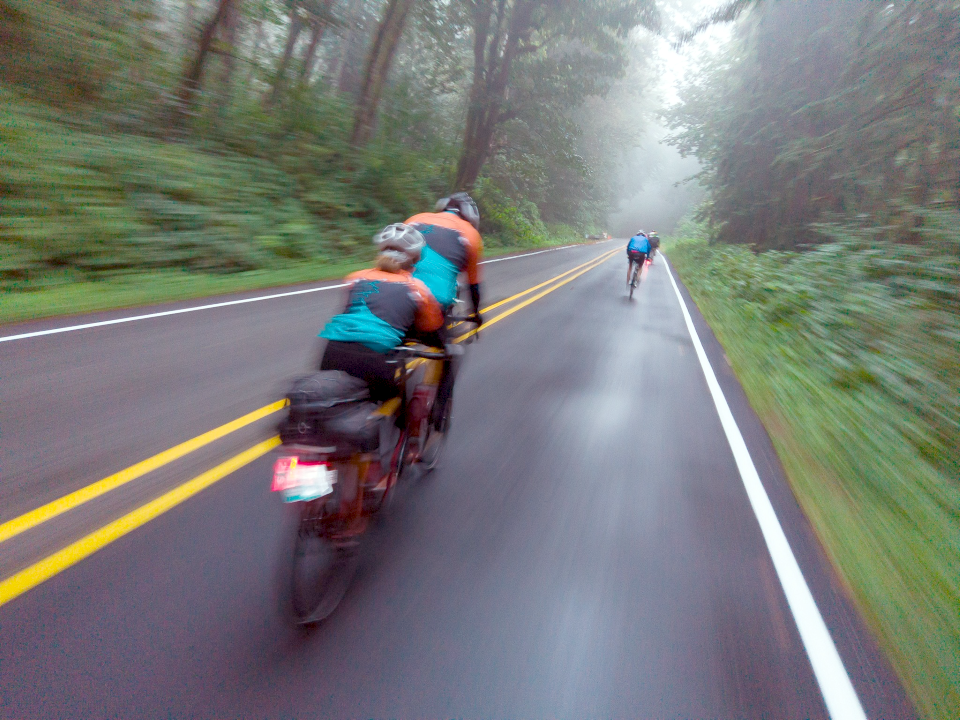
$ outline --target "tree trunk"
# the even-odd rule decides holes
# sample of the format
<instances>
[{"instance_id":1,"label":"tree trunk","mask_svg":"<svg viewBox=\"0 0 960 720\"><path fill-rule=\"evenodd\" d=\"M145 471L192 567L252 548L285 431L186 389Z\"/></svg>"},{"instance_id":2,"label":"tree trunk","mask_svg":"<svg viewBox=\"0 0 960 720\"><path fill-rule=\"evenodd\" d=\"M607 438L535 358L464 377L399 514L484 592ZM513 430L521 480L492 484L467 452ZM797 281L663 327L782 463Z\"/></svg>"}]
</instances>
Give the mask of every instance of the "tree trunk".
<instances>
[{"instance_id":1,"label":"tree trunk","mask_svg":"<svg viewBox=\"0 0 960 720\"><path fill-rule=\"evenodd\" d=\"M311 25L310 41L306 50L304 56L300 71L299 80L301 84L309 83L313 73L316 59L317 49L324 33L326 24L321 21L317 21Z\"/></svg>"},{"instance_id":2,"label":"tree trunk","mask_svg":"<svg viewBox=\"0 0 960 720\"><path fill-rule=\"evenodd\" d=\"M299 2L294 2L291 9L291 22L282 58L276 74L273 86L265 99L265 107L270 108L276 103L282 92L285 82L286 73L298 39L303 28L303 24L298 11Z\"/></svg>"},{"instance_id":3,"label":"tree trunk","mask_svg":"<svg viewBox=\"0 0 960 720\"><path fill-rule=\"evenodd\" d=\"M195 36L196 11L195 0L186 0L184 4L183 17L183 26L184 28L182 40L182 57L186 57L193 50L192 46Z\"/></svg>"},{"instance_id":4,"label":"tree trunk","mask_svg":"<svg viewBox=\"0 0 960 720\"><path fill-rule=\"evenodd\" d=\"M259 18L256 22L256 28L253 48L251 53L250 66L244 82L244 88L247 89L251 88L256 71L259 67L259 63L258 59L261 47L265 39L265 22L263 18Z\"/></svg>"},{"instance_id":5,"label":"tree trunk","mask_svg":"<svg viewBox=\"0 0 960 720\"><path fill-rule=\"evenodd\" d=\"M534 9L532 0L517 0L511 5L508 0L486 0L474 13L474 71L461 156L459 160L455 184L457 189L471 190L489 157L496 129L504 119L503 107L509 82L512 63L518 53L521 40L529 34Z\"/></svg>"},{"instance_id":6,"label":"tree trunk","mask_svg":"<svg viewBox=\"0 0 960 720\"><path fill-rule=\"evenodd\" d=\"M384 86L407 21L415 0L389 0L389 1L366 62L360 96L355 111L351 144L358 147L369 141L373 133L377 110L381 99Z\"/></svg>"},{"instance_id":7,"label":"tree trunk","mask_svg":"<svg viewBox=\"0 0 960 720\"><path fill-rule=\"evenodd\" d=\"M359 33L355 32L349 36L338 60L336 75L337 79L336 83L338 92L345 95L357 95L360 84L360 78L356 68L363 61L361 42L358 37Z\"/></svg>"},{"instance_id":8,"label":"tree trunk","mask_svg":"<svg viewBox=\"0 0 960 720\"><path fill-rule=\"evenodd\" d=\"M240 8L234 3L226 13L222 21L220 36L221 70L219 80L219 93L217 101L219 111L223 112L229 104L232 96L232 90L237 63L237 42L240 30Z\"/></svg>"},{"instance_id":9,"label":"tree trunk","mask_svg":"<svg viewBox=\"0 0 960 720\"><path fill-rule=\"evenodd\" d=\"M186 117L192 109L197 95L201 88L203 70L209 56L217 29L234 4L234 0L219 0L215 15L204 26L201 33L194 58L187 68L182 78L176 95L171 125L171 129L176 130L181 128Z\"/></svg>"},{"instance_id":10,"label":"tree trunk","mask_svg":"<svg viewBox=\"0 0 960 720\"><path fill-rule=\"evenodd\" d=\"M323 0L319 7L310 24L311 28L311 34L309 43L304 55L300 70L299 83L309 85L314 73L319 45L323 37L330 20L330 13L334 0Z\"/></svg>"}]
</instances>

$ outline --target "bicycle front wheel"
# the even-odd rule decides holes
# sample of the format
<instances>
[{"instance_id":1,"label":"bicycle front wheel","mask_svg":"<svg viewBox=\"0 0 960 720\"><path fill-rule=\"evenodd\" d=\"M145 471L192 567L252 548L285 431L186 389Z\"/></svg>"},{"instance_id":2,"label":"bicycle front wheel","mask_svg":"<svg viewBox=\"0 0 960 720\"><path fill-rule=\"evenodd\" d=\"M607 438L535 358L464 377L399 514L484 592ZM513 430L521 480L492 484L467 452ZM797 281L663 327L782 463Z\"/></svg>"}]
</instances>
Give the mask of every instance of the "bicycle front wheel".
<instances>
[{"instance_id":1,"label":"bicycle front wheel","mask_svg":"<svg viewBox=\"0 0 960 720\"><path fill-rule=\"evenodd\" d=\"M449 429L452 419L452 397L447 400L440 423L434 423L428 419L424 423L425 427L421 431L421 452L420 463L424 471L428 473L435 469L439 463L445 446Z\"/></svg>"}]
</instances>

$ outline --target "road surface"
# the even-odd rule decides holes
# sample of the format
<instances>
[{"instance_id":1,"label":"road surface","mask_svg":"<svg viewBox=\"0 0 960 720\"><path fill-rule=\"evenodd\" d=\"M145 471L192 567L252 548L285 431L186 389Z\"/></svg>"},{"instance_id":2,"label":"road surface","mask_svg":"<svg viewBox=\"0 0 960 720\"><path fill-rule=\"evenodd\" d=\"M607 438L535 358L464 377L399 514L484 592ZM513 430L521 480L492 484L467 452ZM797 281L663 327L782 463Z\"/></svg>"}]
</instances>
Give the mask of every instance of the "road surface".
<instances>
[{"instance_id":1,"label":"road surface","mask_svg":"<svg viewBox=\"0 0 960 720\"><path fill-rule=\"evenodd\" d=\"M197 307L205 301L0 328L0 585L0 716L12 718L298 717L821 718L846 681L868 718L913 717L914 710L834 575L789 490L770 444L704 322L662 257L648 272L632 302L625 297L625 261L618 243L599 243L504 260L486 265L487 305L514 298L485 314L492 322L470 350L457 388L454 423L442 465L430 478L407 484L394 509L371 528L356 581L333 617L308 633L287 626L277 606L278 569L286 542L288 510L269 490L272 455L259 456L144 521L138 510L269 437L279 415L268 412L208 442L191 440L278 400L289 377L308 370L316 355L316 332L342 301L342 288L300 287L311 292L106 325L109 320ZM826 649L798 631L812 617L785 595L784 565L775 561L730 437L730 421L738 429L796 563L828 632ZM162 455L131 476L116 473L186 442L180 456ZM112 487L82 502L84 489L110 476ZM683 315L682 296L705 352L703 361ZM834 647L843 667L813 671ZM717 392L730 404L727 426L718 412ZM94 327L43 335L33 334L80 324ZM716 372L717 387L709 386L704 361ZM139 518L118 531L117 518Z\"/></svg>"}]
</instances>

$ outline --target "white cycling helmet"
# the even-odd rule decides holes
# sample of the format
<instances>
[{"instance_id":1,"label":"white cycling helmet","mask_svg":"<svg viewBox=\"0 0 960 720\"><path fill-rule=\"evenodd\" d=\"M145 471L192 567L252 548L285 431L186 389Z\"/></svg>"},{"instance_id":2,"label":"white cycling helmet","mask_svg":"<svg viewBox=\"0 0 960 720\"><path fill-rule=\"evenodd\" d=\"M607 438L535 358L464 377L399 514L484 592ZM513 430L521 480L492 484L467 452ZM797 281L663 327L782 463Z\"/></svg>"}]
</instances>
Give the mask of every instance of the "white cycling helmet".
<instances>
[{"instance_id":1,"label":"white cycling helmet","mask_svg":"<svg viewBox=\"0 0 960 720\"><path fill-rule=\"evenodd\" d=\"M381 253L391 255L404 264L413 264L419 261L425 241L421 233L411 226L401 223L395 223L384 228L374 238L374 242Z\"/></svg>"}]
</instances>

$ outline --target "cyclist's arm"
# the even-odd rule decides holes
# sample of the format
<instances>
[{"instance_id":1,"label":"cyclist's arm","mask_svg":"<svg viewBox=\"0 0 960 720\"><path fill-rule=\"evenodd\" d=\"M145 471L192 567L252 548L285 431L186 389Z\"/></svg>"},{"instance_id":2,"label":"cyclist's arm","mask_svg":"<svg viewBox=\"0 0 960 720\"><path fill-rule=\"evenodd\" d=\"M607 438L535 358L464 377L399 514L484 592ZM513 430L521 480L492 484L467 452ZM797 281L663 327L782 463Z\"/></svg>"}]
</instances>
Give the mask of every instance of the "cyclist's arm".
<instances>
[{"instance_id":1,"label":"cyclist's arm","mask_svg":"<svg viewBox=\"0 0 960 720\"><path fill-rule=\"evenodd\" d=\"M466 240L466 248L467 254L465 271L466 271L468 278L469 285L478 285L481 281L481 271L479 263L482 258L483 246L482 239L479 232L474 231L465 234Z\"/></svg>"},{"instance_id":2,"label":"cyclist's arm","mask_svg":"<svg viewBox=\"0 0 960 720\"><path fill-rule=\"evenodd\" d=\"M417 311L415 319L415 326L418 331L425 332L432 332L438 330L443 324L443 318L441 306L422 281L411 278L409 282L417 300Z\"/></svg>"},{"instance_id":3,"label":"cyclist's arm","mask_svg":"<svg viewBox=\"0 0 960 720\"><path fill-rule=\"evenodd\" d=\"M468 279L470 294L474 311L479 317L481 299L480 282L481 278L480 263L483 248L482 239L478 232L474 231L466 235L467 262L465 270Z\"/></svg>"}]
</instances>

